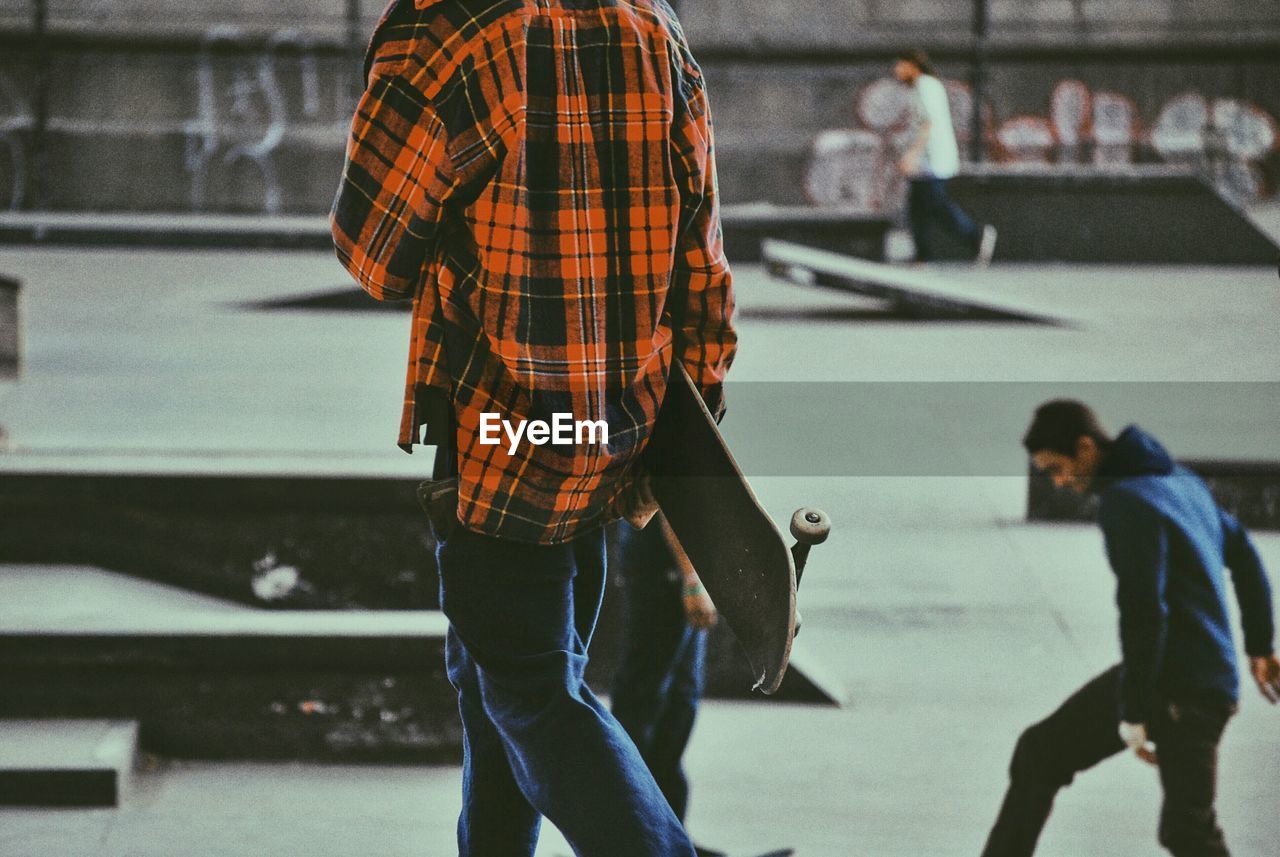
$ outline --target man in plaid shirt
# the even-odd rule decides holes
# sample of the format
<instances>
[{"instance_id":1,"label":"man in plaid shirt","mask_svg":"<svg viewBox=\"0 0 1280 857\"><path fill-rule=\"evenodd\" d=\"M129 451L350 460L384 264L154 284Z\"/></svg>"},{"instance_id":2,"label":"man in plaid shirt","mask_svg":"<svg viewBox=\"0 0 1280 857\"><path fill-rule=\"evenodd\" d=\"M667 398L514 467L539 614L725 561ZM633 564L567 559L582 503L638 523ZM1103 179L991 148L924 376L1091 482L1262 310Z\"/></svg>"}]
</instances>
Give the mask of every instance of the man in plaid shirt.
<instances>
[{"instance_id":1,"label":"man in plaid shirt","mask_svg":"<svg viewBox=\"0 0 1280 857\"><path fill-rule=\"evenodd\" d=\"M464 797L457 838L462 855L532 855L544 815L587 857L693 854L692 846L628 737L584 684L582 675L605 584L603 525L630 506L639 463L675 360L688 369L715 414L722 412L722 384L736 347L730 274L722 251L710 117L703 80L672 10L661 0L393 0L376 28L366 61L367 89L357 108L331 224L342 264L375 299L413 299L408 376L399 442L407 450L424 438L453 451L443 464L458 480L457 526L438 533L442 609L451 621L446 656L465 728ZM481 425L493 414L513 424L562 416L608 424L607 443L485 443Z\"/></svg>"}]
</instances>

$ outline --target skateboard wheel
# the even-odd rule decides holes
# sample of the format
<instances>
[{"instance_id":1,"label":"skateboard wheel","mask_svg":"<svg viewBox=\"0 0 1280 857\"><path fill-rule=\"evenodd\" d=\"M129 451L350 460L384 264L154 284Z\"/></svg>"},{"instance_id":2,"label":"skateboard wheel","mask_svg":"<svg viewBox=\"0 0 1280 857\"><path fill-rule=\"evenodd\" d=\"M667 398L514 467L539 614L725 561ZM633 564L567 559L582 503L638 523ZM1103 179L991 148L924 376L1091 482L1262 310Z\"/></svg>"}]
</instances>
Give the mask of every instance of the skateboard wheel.
<instances>
[{"instance_id":1,"label":"skateboard wheel","mask_svg":"<svg viewBox=\"0 0 1280 857\"><path fill-rule=\"evenodd\" d=\"M790 524L791 535L801 544L812 545L820 544L826 540L830 532L831 524L829 517L822 511L811 507L799 508L793 515Z\"/></svg>"}]
</instances>

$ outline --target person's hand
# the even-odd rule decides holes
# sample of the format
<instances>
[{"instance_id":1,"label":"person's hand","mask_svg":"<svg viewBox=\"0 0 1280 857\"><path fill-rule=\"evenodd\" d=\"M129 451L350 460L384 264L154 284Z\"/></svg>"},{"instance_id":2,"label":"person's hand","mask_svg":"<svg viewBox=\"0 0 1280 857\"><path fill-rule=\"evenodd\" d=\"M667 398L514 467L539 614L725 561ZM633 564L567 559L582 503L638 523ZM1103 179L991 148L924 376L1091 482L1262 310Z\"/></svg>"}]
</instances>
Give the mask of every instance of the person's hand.
<instances>
[{"instance_id":1,"label":"person's hand","mask_svg":"<svg viewBox=\"0 0 1280 857\"><path fill-rule=\"evenodd\" d=\"M1250 671L1262 695L1272 704L1280 703L1280 661L1274 653L1270 655L1250 658Z\"/></svg>"},{"instance_id":2,"label":"person's hand","mask_svg":"<svg viewBox=\"0 0 1280 857\"><path fill-rule=\"evenodd\" d=\"M1159 764L1154 745L1149 741L1145 724L1139 723L1120 722L1118 731L1121 739L1129 749L1133 751L1137 757L1151 765Z\"/></svg>"},{"instance_id":3,"label":"person's hand","mask_svg":"<svg viewBox=\"0 0 1280 857\"><path fill-rule=\"evenodd\" d=\"M908 152L901 157L898 162L898 168L900 173L905 176L913 176L917 172L918 164L918 155L913 152Z\"/></svg>"},{"instance_id":4,"label":"person's hand","mask_svg":"<svg viewBox=\"0 0 1280 857\"><path fill-rule=\"evenodd\" d=\"M618 513L630 524L637 529L644 529L649 522L659 510L659 506L652 493L649 476L642 474L636 476L630 486L617 497L616 506Z\"/></svg>"},{"instance_id":5,"label":"person's hand","mask_svg":"<svg viewBox=\"0 0 1280 857\"><path fill-rule=\"evenodd\" d=\"M709 595L700 583L692 585L686 584L683 593L683 601L686 619L689 626L695 629L704 630L712 627L718 622L718 613L714 604Z\"/></svg>"}]
</instances>

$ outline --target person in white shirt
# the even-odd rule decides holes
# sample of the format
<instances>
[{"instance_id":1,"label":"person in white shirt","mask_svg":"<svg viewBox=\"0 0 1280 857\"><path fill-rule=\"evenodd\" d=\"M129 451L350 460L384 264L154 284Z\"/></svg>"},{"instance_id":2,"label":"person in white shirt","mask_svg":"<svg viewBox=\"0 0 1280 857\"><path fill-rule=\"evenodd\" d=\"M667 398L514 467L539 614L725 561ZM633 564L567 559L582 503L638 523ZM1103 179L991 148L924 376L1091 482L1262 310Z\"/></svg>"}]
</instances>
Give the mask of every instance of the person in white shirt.
<instances>
[{"instance_id":1,"label":"person in white shirt","mask_svg":"<svg viewBox=\"0 0 1280 857\"><path fill-rule=\"evenodd\" d=\"M937 77L928 56L920 50L899 54L894 67L894 77L913 90L913 129L909 144L899 160L899 170L909 181L908 214L918 262L928 262L934 258L931 231L936 226L946 229L972 248L977 262L985 266L991 261L997 232L992 225L980 226L947 196L946 183L959 172L960 159L945 88Z\"/></svg>"}]
</instances>

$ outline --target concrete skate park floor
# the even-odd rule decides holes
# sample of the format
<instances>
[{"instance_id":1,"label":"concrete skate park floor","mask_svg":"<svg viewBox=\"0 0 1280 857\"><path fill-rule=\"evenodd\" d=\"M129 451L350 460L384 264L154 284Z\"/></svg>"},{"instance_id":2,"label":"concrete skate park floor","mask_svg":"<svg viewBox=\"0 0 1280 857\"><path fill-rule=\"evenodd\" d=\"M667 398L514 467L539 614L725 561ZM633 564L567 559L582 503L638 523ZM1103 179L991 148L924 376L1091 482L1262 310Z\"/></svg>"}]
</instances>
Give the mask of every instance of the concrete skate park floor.
<instances>
[{"instance_id":1,"label":"concrete skate park floor","mask_svg":"<svg viewBox=\"0 0 1280 857\"><path fill-rule=\"evenodd\" d=\"M1111 581L1097 535L1090 527L1026 525L1018 438L1034 401L1083 383L1141 382L1108 401L1103 414L1113 423L1137 417L1186 457L1275 457L1277 403L1266 396L1230 414L1161 405L1159 384L1280 380L1275 270L1015 266L981 272L942 268L956 280L1065 320L1061 326L880 320L853 298L772 282L754 267L737 269L742 346L734 380L792 382L1020 382L987 413L943 413L929 436L964 461L971 438L982 436L1000 465L937 475L841 472L822 478L783 474L756 478L757 493L777 518L806 503L825 507L837 523L831 542L816 553L801 593L806 646L846 684L852 703L843 709L727 703L706 704L688 758L693 787L692 828L700 841L746 855L789 844L803 857L976 855L1004 788L1008 756L1018 731L1117 658ZM162 468L176 456L208 466L418 474L428 461L394 448L408 317L395 313L246 311L244 303L342 287L345 278L326 254L0 250L0 271L24 280L25 360L23 380L0 400L11 448L0 467L26 469L76 458L96 466ZM121 810L0 811L0 855L450 854L459 783L457 768L167 763L144 775ZM1154 855L1159 791L1153 771L1125 757L1102 765L1063 794L1039 852L1050 857ZM1274 808L1280 804L1280 713L1246 687L1242 709L1224 739L1220 810L1235 855L1272 857L1280 831ZM1280 535L1257 538L1271 569L1280 568ZM733 411L727 419L744 433L770 416ZM853 445L872 442L862 426L832 426ZM539 855L569 854L549 828Z\"/></svg>"}]
</instances>

